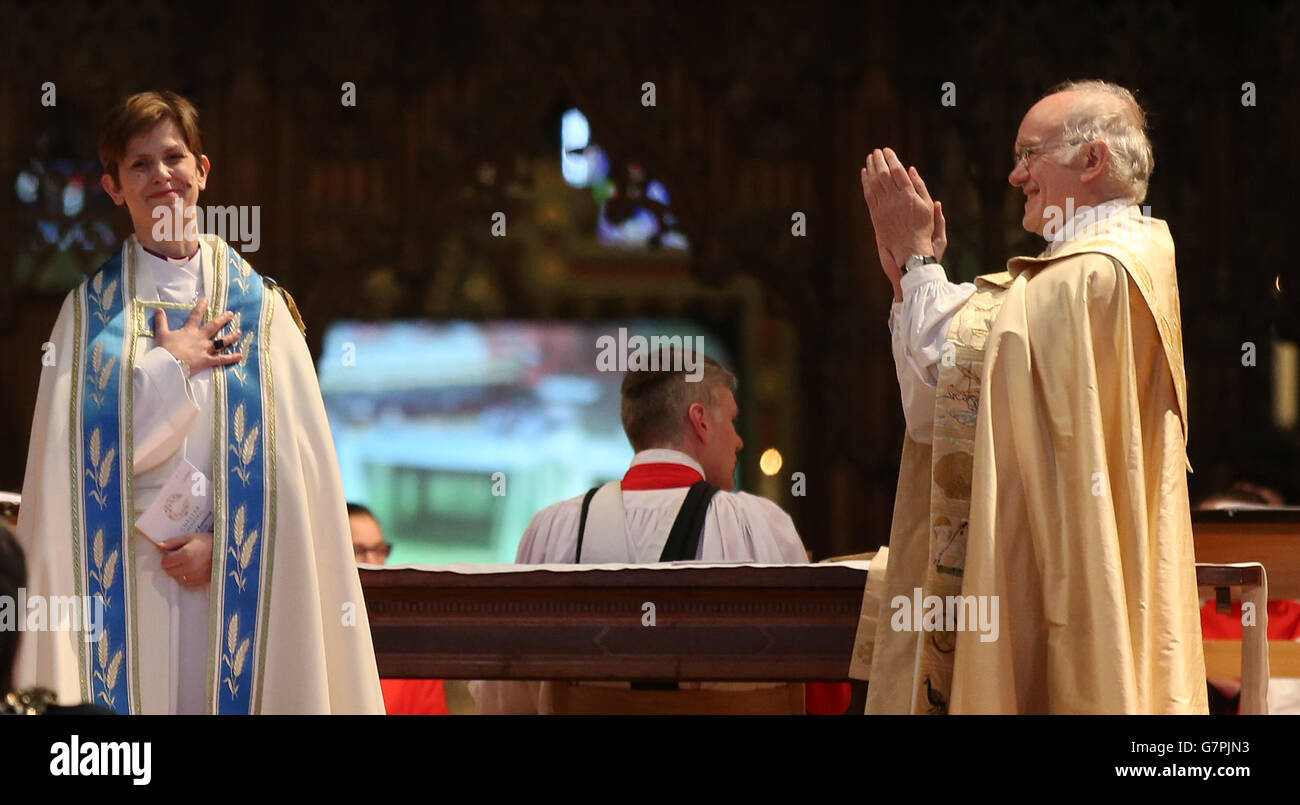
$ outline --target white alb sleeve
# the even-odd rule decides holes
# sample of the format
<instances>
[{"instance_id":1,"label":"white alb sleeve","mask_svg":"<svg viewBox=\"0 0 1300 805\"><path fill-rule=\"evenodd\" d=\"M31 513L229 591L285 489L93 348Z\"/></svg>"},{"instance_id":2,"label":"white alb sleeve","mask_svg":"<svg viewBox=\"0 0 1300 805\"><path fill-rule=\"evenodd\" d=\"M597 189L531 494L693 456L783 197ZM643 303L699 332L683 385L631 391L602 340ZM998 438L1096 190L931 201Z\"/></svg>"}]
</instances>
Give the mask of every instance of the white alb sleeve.
<instances>
[{"instance_id":1,"label":"white alb sleeve","mask_svg":"<svg viewBox=\"0 0 1300 805\"><path fill-rule=\"evenodd\" d=\"M955 284L948 281L942 265L930 264L908 272L901 279L902 301L892 304L889 320L892 348L908 433L914 441L927 444L932 441L933 419L939 362L952 318L976 290L972 283Z\"/></svg>"},{"instance_id":2,"label":"white alb sleeve","mask_svg":"<svg viewBox=\"0 0 1300 805\"><path fill-rule=\"evenodd\" d=\"M134 417L134 471L138 475L155 467L175 454L182 446L192 423L199 413L199 407L179 362L163 347L154 347L139 360L133 369Z\"/></svg>"}]
</instances>

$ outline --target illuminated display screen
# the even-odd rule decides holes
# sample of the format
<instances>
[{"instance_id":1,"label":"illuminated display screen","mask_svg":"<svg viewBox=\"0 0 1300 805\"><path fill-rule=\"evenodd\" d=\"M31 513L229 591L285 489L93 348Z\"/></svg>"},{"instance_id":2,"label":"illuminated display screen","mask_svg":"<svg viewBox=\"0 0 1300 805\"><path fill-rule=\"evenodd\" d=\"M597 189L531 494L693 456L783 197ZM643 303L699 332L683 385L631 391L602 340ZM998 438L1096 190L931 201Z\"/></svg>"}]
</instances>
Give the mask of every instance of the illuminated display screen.
<instances>
[{"instance_id":1,"label":"illuminated display screen","mask_svg":"<svg viewBox=\"0 0 1300 805\"><path fill-rule=\"evenodd\" d=\"M605 335L617 343L621 325L628 341L638 335L702 337L706 355L732 366L718 339L697 326L677 321L656 320L617 324L546 322L338 322L326 332L318 373L348 499L371 508L394 547L389 563L513 562L521 535L534 514L549 505L623 475L633 454L619 420L622 372L597 369Z\"/></svg>"}]
</instances>

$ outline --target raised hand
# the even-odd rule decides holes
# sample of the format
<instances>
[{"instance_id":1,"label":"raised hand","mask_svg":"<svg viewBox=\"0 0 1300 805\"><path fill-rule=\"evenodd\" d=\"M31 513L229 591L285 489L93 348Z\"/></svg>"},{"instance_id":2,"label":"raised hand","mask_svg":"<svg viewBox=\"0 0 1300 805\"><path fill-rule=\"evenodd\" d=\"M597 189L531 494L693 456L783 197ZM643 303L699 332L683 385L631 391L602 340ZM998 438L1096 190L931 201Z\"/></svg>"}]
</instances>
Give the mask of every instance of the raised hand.
<instances>
[{"instance_id":1,"label":"raised hand","mask_svg":"<svg viewBox=\"0 0 1300 805\"><path fill-rule=\"evenodd\" d=\"M882 269L894 288L894 302L902 302L901 280L902 272L900 263L878 239L877 242L878 254Z\"/></svg>"},{"instance_id":2,"label":"raised hand","mask_svg":"<svg viewBox=\"0 0 1300 805\"><path fill-rule=\"evenodd\" d=\"M932 239L932 245L936 260L941 260L948 244L946 232L946 222L943 215L941 202L934 201L934 227Z\"/></svg>"},{"instance_id":3,"label":"raised hand","mask_svg":"<svg viewBox=\"0 0 1300 805\"><path fill-rule=\"evenodd\" d=\"M908 169L908 175L912 182L913 187L922 200L931 206L933 212L931 244L935 260L941 260L947 245L946 222L943 215L941 203L932 199L917 169L913 166Z\"/></svg>"},{"instance_id":4,"label":"raised hand","mask_svg":"<svg viewBox=\"0 0 1300 805\"><path fill-rule=\"evenodd\" d=\"M901 264L913 254L932 254L940 260L947 247L946 223L941 203L933 200L915 166L904 170L891 148L873 150L860 174L864 196L876 234L878 253L882 268L894 287L896 301L901 301Z\"/></svg>"},{"instance_id":5,"label":"raised hand","mask_svg":"<svg viewBox=\"0 0 1300 805\"><path fill-rule=\"evenodd\" d=\"M166 349L176 358L187 363L191 376L213 366L234 364L242 359L242 353L221 353L229 344L236 343L243 331L237 330L217 341L217 335L233 318L234 314L228 310L205 325L202 320L208 304L207 299L203 298L196 304L184 326L178 330L169 330L164 310L158 309L155 314L155 339L157 344Z\"/></svg>"},{"instance_id":6,"label":"raised hand","mask_svg":"<svg viewBox=\"0 0 1300 805\"><path fill-rule=\"evenodd\" d=\"M874 150L867 159L862 175L865 196L878 240L895 257L904 259L913 254L929 254L933 253L934 204L921 196L914 185L912 174L902 166L892 149Z\"/></svg>"}]
</instances>

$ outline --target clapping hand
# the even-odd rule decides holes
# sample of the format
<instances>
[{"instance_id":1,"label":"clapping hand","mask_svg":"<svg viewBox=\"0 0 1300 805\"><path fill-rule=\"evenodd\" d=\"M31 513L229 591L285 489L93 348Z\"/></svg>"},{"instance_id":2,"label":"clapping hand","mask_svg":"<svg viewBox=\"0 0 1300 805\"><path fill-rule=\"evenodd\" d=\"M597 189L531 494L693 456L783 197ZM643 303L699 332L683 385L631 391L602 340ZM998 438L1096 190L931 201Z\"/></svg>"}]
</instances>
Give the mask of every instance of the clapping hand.
<instances>
[{"instance_id":1,"label":"clapping hand","mask_svg":"<svg viewBox=\"0 0 1300 805\"><path fill-rule=\"evenodd\" d=\"M882 268L894 287L896 301L901 301L901 264L910 256L916 254L933 255L940 260L947 246L946 225L941 204L933 200L915 167L905 170L891 148L873 150L861 172L861 182L877 239L877 246Z\"/></svg>"}]
</instances>

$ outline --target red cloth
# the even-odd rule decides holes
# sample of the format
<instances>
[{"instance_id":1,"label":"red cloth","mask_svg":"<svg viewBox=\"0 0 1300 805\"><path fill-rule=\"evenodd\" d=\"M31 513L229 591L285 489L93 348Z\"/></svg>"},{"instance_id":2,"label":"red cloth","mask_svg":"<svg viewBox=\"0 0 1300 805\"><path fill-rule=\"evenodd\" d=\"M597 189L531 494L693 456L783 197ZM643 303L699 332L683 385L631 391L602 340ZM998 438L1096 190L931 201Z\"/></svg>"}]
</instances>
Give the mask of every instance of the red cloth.
<instances>
[{"instance_id":1,"label":"red cloth","mask_svg":"<svg viewBox=\"0 0 1300 805\"><path fill-rule=\"evenodd\" d=\"M450 711L447 704L444 683L442 679L380 679L387 715L449 715Z\"/></svg>"},{"instance_id":2,"label":"red cloth","mask_svg":"<svg viewBox=\"0 0 1300 805\"><path fill-rule=\"evenodd\" d=\"M813 683L805 684L805 713L811 715L839 715L844 714L850 703L852 696L852 688L850 683Z\"/></svg>"},{"instance_id":3,"label":"red cloth","mask_svg":"<svg viewBox=\"0 0 1300 805\"><path fill-rule=\"evenodd\" d=\"M1210 640L1226 640L1241 641L1243 632L1241 606L1241 601L1233 601L1230 613L1221 615L1216 612L1215 601L1209 601L1201 611L1203 639ZM1300 602L1289 600L1270 600L1267 605L1268 620L1267 635L1269 640L1300 640Z\"/></svg>"},{"instance_id":4,"label":"red cloth","mask_svg":"<svg viewBox=\"0 0 1300 805\"><path fill-rule=\"evenodd\" d=\"M622 489L632 491L652 490L682 487L688 487L704 478L696 469L685 465L672 463L646 463L632 466L625 475L622 482Z\"/></svg>"},{"instance_id":5,"label":"red cloth","mask_svg":"<svg viewBox=\"0 0 1300 805\"><path fill-rule=\"evenodd\" d=\"M1241 601L1234 601L1228 614L1219 614L1216 610L1216 603L1212 599L1201 610L1202 633L1205 640L1218 640L1241 641L1243 634ZM1286 600L1270 600L1267 604L1268 621L1267 638L1271 641L1300 640L1300 601ZM1235 696L1234 692L1224 690L1224 695L1231 699Z\"/></svg>"}]
</instances>

